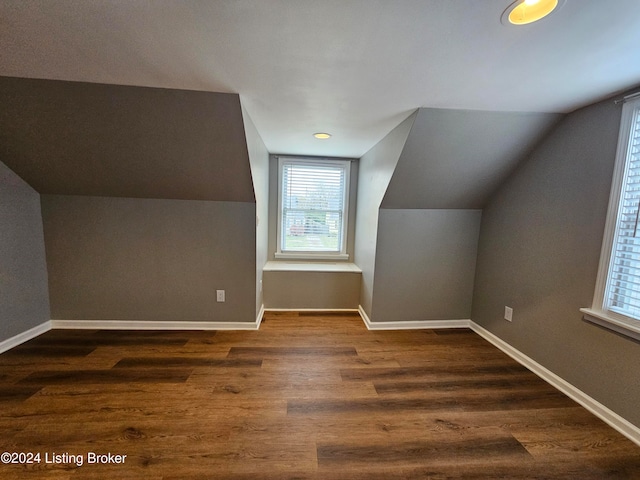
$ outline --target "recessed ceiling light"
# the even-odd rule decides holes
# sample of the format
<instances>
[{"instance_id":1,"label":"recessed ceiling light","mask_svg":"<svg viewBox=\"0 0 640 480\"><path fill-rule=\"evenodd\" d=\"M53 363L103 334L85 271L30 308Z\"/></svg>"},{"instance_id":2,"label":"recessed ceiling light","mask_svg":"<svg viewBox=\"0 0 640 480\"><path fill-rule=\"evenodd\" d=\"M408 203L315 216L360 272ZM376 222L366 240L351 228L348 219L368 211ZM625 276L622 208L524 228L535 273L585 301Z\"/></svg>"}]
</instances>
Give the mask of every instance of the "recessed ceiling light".
<instances>
[{"instance_id":1,"label":"recessed ceiling light","mask_svg":"<svg viewBox=\"0 0 640 480\"><path fill-rule=\"evenodd\" d=\"M565 0L518 0L509 6L502 15L501 22L505 25L526 25L537 21L547 16L555 10L557 11L565 2Z\"/></svg>"},{"instance_id":2,"label":"recessed ceiling light","mask_svg":"<svg viewBox=\"0 0 640 480\"><path fill-rule=\"evenodd\" d=\"M313 136L318 139L328 139L332 136L330 135L332 134L319 132L320 133L314 133Z\"/></svg>"}]
</instances>

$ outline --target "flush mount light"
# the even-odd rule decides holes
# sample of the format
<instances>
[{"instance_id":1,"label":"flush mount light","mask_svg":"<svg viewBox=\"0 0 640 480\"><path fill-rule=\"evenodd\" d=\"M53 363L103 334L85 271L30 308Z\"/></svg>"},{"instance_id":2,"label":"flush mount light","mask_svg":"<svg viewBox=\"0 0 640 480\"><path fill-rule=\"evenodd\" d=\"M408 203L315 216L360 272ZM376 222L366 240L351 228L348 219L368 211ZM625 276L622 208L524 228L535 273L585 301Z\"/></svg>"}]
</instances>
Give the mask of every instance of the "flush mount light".
<instances>
[{"instance_id":1,"label":"flush mount light","mask_svg":"<svg viewBox=\"0 0 640 480\"><path fill-rule=\"evenodd\" d=\"M328 139L332 136L330 135L332 134L319 132L320 133L314 133L313 136L317 139Z\"/></svg>"},{"instance_id":2,"label":"flush mount light","mask_svg":"<svg viewBox=\"0 0 640 480\"><path fill-rule=\"evenodd\" d=\"M524 25L532 23L542 19L554 11L557 11L565 2L565 0L518 0L509 6L502 15L501 22L505 25Z\"/></svg>"}]
</instances>

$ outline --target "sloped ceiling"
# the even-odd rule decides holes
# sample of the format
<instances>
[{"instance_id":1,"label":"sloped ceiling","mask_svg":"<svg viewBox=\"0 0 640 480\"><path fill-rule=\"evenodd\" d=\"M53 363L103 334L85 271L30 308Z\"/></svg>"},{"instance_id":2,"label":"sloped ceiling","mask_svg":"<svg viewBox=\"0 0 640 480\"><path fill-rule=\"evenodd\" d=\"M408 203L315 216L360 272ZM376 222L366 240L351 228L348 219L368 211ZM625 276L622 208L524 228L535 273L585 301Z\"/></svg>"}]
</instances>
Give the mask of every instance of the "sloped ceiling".
<instances>
[{"instance_id":1,"label":"sloped ceiling","mask_svg":"<svg viewBox=\"0 0 640 480\"><path fill-rule=\"evenodd\" d=\"M0 159L41 194L53 194L255 202L239 95L218 93L0 77Z\"/></svg>"},{"instance_id":2,"label":"sloped ceiling","mask_svg":"<svg viewBox=\"0 0 640 480\"><path fill-rule=\"evenodd\" d=\"M383 200L381 207L388 209L466 209L482 208L488 197L522 159L561 118L561 114L474 111L435 109L420 109L410 132Z\"/></svg>"},{"instance_id":3,"label":"sloped ceiling","mask_svg":"<svg viewBox=\"0 0 640 480\"><path fill-rule=\"evenodd\" d=\"M502 25L499 19L511 0L21 0L0 0L0 75L235 93L239 94L270 152L359 158L418 107L506 111L567 112L640 84L640 0L568 0L558 12L536 24L517 28ZM330 141L316 141L310 134L320 130L335 134Z\"/></svg>"}]
</instances>

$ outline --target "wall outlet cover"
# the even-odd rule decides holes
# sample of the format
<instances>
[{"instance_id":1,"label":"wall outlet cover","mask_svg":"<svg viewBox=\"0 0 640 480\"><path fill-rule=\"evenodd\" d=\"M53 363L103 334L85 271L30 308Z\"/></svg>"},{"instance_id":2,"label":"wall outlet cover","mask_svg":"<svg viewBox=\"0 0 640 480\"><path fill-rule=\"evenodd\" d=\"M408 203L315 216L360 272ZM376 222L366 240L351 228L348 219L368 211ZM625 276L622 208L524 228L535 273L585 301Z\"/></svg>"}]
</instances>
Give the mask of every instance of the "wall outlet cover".
<instances>
[{"instance_id":1,"label":"wall outlet cover","mask_svg":"<svg viewBox=\"0 0 640 480\"><path fill-rule=\"evenodd\" d=\"M512 321L513 311L513 310L511 307L505 306L504 317L504 319L510 322Z\"/></svg>"}]
</instances>

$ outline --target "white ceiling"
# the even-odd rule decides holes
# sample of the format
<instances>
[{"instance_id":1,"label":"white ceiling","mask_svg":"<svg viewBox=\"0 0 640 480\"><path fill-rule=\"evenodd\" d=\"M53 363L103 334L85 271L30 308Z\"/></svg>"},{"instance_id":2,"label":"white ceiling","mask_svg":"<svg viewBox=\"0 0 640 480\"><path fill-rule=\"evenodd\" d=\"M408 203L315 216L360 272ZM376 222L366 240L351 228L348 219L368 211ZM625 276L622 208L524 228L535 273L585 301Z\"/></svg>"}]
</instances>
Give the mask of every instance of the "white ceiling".
<instances>
[{"instance_id":1,"label":"white ceiling","mask_svg":"<svg viewBox=\"0 0 640 480\"><path fill-rule=\"evenodd\" d=\"M519 28L502 26L499 19L511 0L25 0L0 0L0 75L238 93L271 153L360 157L417 107L504 111L567 112L640 83L640 0L567 0L560 11L538 23ZM335 136L326 142L313 139L311 133L326 130Z\"/></svg>"}]
</instances>

